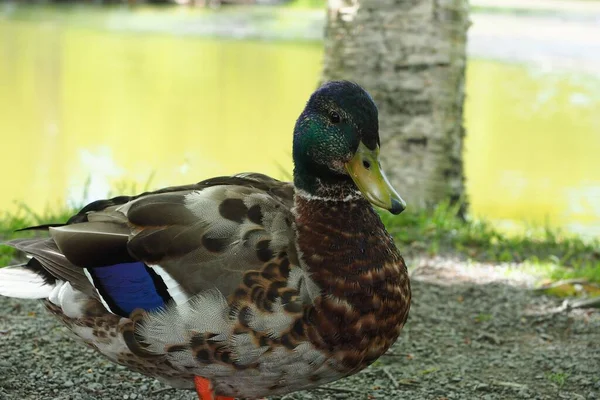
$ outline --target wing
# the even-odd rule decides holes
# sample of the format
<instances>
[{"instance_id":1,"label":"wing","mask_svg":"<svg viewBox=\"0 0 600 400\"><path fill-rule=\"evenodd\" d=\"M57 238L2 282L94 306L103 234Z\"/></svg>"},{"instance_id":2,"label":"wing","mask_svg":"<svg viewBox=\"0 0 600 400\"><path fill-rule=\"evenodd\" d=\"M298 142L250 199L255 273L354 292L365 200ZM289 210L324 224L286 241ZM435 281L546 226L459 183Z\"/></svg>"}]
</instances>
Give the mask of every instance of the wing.
<instances>
[{"instance_id":1,"label":"wing","mask_svg":"<svg viewBox=\"0 0 600 400\"><path fill-rule=\"evenodd\" d=\"M259 174L246 174L212 179L193 185L169 188L132 197L123 196L91 203L70 219L66 225L50 227L51 240L13 243L17 247L34 256L55 277L69 281L82 292L95 294L111 312L126 316L135 308L150 310L161 307L171 299L177 304L186 302L189 298L207 290L216 289L225 296L234 296L247 271L262 271L269 265L273 275L278 268L289 269L290 257L295 259L294 233L292 223L293 186Z\"/></svg>"}]
</instances>

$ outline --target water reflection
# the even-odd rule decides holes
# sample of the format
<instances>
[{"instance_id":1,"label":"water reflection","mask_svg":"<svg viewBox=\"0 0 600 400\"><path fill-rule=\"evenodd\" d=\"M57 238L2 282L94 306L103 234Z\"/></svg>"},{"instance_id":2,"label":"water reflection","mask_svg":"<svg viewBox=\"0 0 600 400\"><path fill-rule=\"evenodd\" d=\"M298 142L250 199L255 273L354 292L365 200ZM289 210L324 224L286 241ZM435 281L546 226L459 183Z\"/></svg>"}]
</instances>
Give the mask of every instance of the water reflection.
<instances>
[{"instance_id":1,"label":"water reflection","mask_svg":"<svg viewBox=\"0 0 600 400\"><path fill-rule=\"evenodd\" d=\"M533 225L549 223L554 226L562 226L572 231L600 234L600 157L600 115L597 111L600 106L600 80L589 76L554 72L494 62L476 61L469 64L467 93L466 122L468 133L465 152L466 172L473 213L503 220L522 220Z\"/></svg>"}]
</instances>

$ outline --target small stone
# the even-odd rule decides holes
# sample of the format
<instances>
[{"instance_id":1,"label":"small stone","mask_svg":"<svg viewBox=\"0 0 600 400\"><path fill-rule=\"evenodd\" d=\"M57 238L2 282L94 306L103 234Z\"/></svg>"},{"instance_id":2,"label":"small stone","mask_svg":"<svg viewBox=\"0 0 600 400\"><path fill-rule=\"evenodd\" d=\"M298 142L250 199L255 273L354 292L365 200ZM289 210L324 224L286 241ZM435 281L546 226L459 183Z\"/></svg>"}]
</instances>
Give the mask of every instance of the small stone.
<instances>
[{"instance_id":1,"label":"small stone","mask_svg":"<svg viewBox=\"0 0 600 400\"><path fill-rule=\"evenodd\" d=\"M96 391L102 388L102 385L100 383L92 382L87 385L88 390L95 391Z\"/></svg>"},{"instance_id":2,"label":"small stone","mask_svg":"<svg viewBox=\"0 0 600 400\"><path fill-rule=\"evenodd\" d=\"M73 387L74 386L74 382L72 380L68 380L62 384L64 385L62 386L69 388L69 387Z\"/></svg>"}]
</instances>

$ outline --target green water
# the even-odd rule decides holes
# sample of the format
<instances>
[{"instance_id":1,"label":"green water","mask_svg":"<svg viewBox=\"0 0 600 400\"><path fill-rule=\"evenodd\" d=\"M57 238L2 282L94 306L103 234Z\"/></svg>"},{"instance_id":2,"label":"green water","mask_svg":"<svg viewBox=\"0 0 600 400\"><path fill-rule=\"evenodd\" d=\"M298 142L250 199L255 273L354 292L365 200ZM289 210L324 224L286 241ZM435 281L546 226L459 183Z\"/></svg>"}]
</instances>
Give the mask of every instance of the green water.
<instances>
[{"instance_id":1,"label":"green water","mask_svg":"<svg viewBox=\"0 0 600 400\"><path fill-rule=\"evenodd\" d=\"M0 120L2 187L0 210L15 210L17 201L24 201L36 211L65 200L82 201L83 187L90 186L86 201L99 197L124 182L145 182L151 177L153 187L192 182L211 176L244 171L260 171L285 179L291 172L291 134L294 121L318 81L322 57L321 43L233 41L164 34L144 34L87 28L83 25L30 20L0 19ZM557 226L588 234L600 233L600 79L569 73L543 73L538 69L486 61L469 61L467 79L465 164L471 212L511 226L520 223Z\"/></svg>"},{"instance_id":2,"label":"green water","mask_svg":"<svg viewBox=\"0 0 600 400\"><path fill-rule=\"evenodd\" d=\"M468 191L473 213L503 222L505 226L514 226L514 221L520 221L532 226L549 225L588 235L600 235L600 112L600 78L574 73L543 72L539 69L485 61L470 61L468 68L467 100L465 111L466 125L468 133L464 154Z\"/></svg>"}]
</instances>

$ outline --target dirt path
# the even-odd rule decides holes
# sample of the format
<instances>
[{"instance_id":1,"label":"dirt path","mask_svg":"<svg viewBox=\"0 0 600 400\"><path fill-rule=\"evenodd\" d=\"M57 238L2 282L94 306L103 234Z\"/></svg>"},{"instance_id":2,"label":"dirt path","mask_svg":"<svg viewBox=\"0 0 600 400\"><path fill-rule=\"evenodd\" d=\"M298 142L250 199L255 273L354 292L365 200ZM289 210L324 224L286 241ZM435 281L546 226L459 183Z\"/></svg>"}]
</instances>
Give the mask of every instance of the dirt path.
<instances>
[{"instance_id":1,"label":"dirt path","mask_svg":"<svg viewBox=\"0 0 600 400\"><path fill-rule=\"evenodd\" d=\"M471 267L459 262L444 260L421 261L413 276L414 301L409 320L401 338L388 354L362 373L330 385L328 389L297 393L277 398L282 400L333 399L437 399L600 399L600 312L588 310L568 311L561 309L561 301L535 295L527 287L531 280L525 275L508 279L502 271L488 266ZM64 329L46 314L38 302L16 301L0 297L0 399L159 399L163 400L194 399L193 393L168 389L156 381L128 371L110 363L65 336Z\"/></svg>"}]
</instances>

